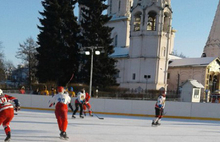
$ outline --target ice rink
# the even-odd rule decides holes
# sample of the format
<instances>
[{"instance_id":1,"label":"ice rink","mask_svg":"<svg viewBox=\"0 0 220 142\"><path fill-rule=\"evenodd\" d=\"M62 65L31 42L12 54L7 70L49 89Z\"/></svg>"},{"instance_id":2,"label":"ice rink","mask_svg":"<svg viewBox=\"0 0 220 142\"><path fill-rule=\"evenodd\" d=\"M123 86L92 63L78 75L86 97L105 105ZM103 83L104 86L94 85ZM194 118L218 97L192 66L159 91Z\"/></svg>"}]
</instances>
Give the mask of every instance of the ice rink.
<instances>
[{"instance_id":1,"label":"ice rink","mask_svg":"<svg viewBox=\"0 0 220 142\"><path fill-rule=\"evenodd\" d=\"M69 113L69 124L67 130L67 135L69 136L69 140L60 140L59 135L58 126L53 111L27 110L23 109L16 114L10 126L12 130L12 137L11 142L60 142L64 141L75 142L220 142L220 126L219 121L212 121L192 120L163 118L161 126L155 127L151 127L151 123L153 118L147 117L140 117L122 116L108 115L96 114L100 117L103 117L103 120L98 119L95 115L94 117L87 116L83 119L79 118L78 112L76 120L71 118L71 113ZM2 141L6 138L2 126L0 132L0 141Z\"/></svg>"}]
</instances>

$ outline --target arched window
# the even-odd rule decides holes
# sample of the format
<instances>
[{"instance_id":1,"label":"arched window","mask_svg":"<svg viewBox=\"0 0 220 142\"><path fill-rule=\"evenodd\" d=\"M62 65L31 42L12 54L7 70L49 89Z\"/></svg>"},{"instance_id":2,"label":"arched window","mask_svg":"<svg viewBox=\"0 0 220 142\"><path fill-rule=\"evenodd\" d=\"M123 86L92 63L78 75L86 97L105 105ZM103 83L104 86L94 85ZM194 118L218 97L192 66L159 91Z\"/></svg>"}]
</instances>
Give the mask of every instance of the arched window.
<instances>
[{"instance_id":1,"label":"arched window","mask_svg":"<svg viewBox=\"0 0 220 142\"><path fill-rule=\"evenodd\" d=\"M141 19L141 12L139 12L135 14L134 17L134 25L133 23L134 27L134 31L140 31Z\"/></svg>"},{"instance_id":2,"label":"arched window","mask_svg":"<svg viewBox=\"0 0 220 142\"><path fill-rule=\"evenodd\" d=\"M157 13L152 11L148 13L148 19L147 26L147 30L151 31L155 31L156 29L156 17Z\"/></svg>"}]
</instances>

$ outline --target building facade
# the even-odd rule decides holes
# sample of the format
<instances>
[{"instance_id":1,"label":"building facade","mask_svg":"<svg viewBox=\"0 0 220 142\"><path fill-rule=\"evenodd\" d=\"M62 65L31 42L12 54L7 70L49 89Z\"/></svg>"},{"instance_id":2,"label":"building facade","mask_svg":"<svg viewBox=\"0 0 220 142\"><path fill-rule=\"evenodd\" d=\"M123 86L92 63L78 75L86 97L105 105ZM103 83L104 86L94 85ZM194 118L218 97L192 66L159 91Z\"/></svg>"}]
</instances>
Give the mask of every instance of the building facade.
<instances>
[{"instance_id":1,"label":"building facade","mask_svg":"<svg viewBox=\"0 0 220 142\"><path fill-rule=\"evenodd\" d=\"M197 81L203 85L205 89L209 90L212 92L216 91L214 90L219 90L219 75L220 63L220 59L215 57L206 57L204 58L188 58L172 60L170 61L168 75L168 89L171 90L177 90L186 80L191 79L197 80Z\"/></svg>"},{"instance_id":2,"label":"building facade","mask_svg":"<svg viewBox=\"0 0 220 142\"><path fill-rule=\"evenodd\" d=\"M110 27L114 27L114 30L113 28L111 36L113 39L113 44L115 47L128 48L130 43L130 37L129 39L130 33L130 23L131 15L130 11L133 3L133 0L108 0L108 4L109 6L107 12L109 16L112 16L112 18L107 25Z\"/></svg>"},{"instance_id":3,"label":"building facade","mask_svg":"<svg viewBox=\"0 0 220 142\"><path fill-rule=\"evenodd\" d=\"M120 57L116 57L118 61L117 66L120 71L119 75L117 80L121 87L133 89L140 88L144 90L149 89L157 90L161 88L167 88L167 77L169 56L173 51L173 47L175 32L172 28L172 11L171 4L170 0L133 0L133 5L131 0L109 0L109 8L108 12L113 14L115 10L110 10L111 8L116 7L123 7L118 5L123 3L132 5L129 13L129 8L125 8L124 15L128 16L128 19L130 19L130 28L125 30L127 34L124 35L124 36L130 33L128 40L123 40L119 34L124 34L122 32L115 34L119 28L126 28L121 25L113 22L115 18L116 19L120 19L120 14L116 13L114 18L109 23L116 29L112 33L112 38L116 39L114 35L118 35L118 41L122 40L125 43L121 44L117 44L121 47L127 47L127 43L126 41L130 40L128 48L129 48L127 56Z\"/></svg>"}]
</instances>

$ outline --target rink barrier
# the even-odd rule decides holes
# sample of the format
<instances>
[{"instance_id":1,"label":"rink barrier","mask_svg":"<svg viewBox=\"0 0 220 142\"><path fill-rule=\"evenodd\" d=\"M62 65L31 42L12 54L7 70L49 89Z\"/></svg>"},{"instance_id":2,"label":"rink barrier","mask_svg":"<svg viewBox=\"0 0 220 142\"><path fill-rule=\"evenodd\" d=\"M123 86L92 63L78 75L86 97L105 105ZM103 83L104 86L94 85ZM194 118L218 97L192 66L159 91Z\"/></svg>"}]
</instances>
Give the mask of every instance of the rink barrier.
<instances>
[{"instance_id":1,"label":"rink barrier","mask_svg":"<svg viewBox=\"0 0 220 142\"><path fill-rule=\"evenodd\" d=\"M91 106L93 111L98 114L121 115L133 116L146 117L154 117L155 111L154 107L155 105L155 101L137 100L125 100L107 99L91 98L90 101ZM164 112L165 112L165 118L187 119L210 120L216 120L220 121L220 104L214 103L198 103L182 102L178 102L166 101L166 104ZM23 110L24 109L49 110L53 112L54 108L55 107L49 108L49 101L51 98L51 96L38 95L26 94L9 93L7 94L15 97L18 98L21 104ZM74 104L75 98L72 98L71 103L74 108Z\"/></svg>"}]
</instances>

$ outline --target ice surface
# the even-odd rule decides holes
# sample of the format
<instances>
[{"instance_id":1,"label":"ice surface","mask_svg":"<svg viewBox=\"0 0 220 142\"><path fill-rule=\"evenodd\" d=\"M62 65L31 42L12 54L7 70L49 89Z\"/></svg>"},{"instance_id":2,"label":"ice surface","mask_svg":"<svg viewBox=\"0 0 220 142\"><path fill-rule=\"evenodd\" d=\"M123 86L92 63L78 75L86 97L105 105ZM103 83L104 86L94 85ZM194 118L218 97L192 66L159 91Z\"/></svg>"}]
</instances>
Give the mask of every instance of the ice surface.
<instances>
[{"instance_id":1,"label":"ice surface","mask_svg":"<svg viewBox=\"0 0 220 142\"><path fill-rule=\"evenodd\" d=\"M104 120L100 120L95 116L93 117L87 116L83 119L79 118L78 112L75 119L71 119L71 113L68 113L69 119L68 118L69 124L67 130L67 134L69 137L69 142L220 142L220 126L219 121L212 121L192 120L163 118L161 122L163 125L156 127L151 127L151 123L153 118L147 117L140 117L122 116L108 115L96 114L100 117L104 117ZM67 140L60 140L58 126L53 111L27 110L21 110L14 118L11 123L12 134L12 138L11 142L61 142ZM2 141L6 138L2 127L0 130L0 141Z\"/></svg>"}]
</instances>

